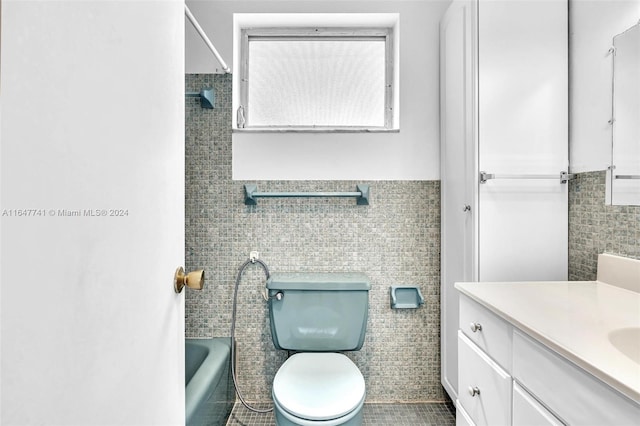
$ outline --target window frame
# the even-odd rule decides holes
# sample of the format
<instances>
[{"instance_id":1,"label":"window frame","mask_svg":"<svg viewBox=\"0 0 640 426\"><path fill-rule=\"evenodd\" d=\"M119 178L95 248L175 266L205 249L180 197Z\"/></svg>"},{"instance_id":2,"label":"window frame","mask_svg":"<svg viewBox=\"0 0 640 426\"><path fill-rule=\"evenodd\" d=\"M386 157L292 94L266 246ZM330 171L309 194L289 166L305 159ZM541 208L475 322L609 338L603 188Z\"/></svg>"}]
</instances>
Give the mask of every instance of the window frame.
<instances>
[{"instance_id":1,"label":"window frame","mask_svg":"<svg viewBox=\"0 0 640 426\"><path fill-rule=\"evenodd\" d=\"M394 63L395 58L394 45L394 27L328 27L306 26L304 27L262 27L242 28L240 32L240 92L239 105L236 116L236 130L242 131L287 132L375 132L398 131L394 126L394 92L395 88ZM304 41L321 39L334 41L375 40L385 39L385 82L384 105L384 126L338 126L280 125L258 126L250 126L250 112L247 108L248 104L248 77L250 60L249 55L249 44L251 38L266 40L293 40Z\"/></svg>"}]
</instances>

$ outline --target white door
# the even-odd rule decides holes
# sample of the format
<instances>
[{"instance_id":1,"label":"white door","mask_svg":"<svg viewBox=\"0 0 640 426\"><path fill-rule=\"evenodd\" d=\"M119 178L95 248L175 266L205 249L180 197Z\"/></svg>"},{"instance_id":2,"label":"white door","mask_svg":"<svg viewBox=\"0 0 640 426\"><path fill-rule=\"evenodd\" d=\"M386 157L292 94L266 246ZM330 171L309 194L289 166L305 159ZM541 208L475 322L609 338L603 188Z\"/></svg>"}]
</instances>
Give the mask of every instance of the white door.
<instances>
[{"instance_id":1,"label":"white door","mask_svg":"<svg viewBox=\"0 0 640 426\"><path fill-rule=\"evenodd\" d=\"M1 424L119 425L184 424L184 295L173 293L172 272L184 262L184 26L183 3L178 1L60 1L2 1L1 78L1 289Z\"/></svg>"},{"instance_id":2,"label":"white door","mask_svg":"<svg viewBox=\"0 0 640 426\"><path fill-rule=\"evenodd\" d=\"M440 33L441 45L441 186L441 230L442 255L441 260L441 357L442 383L452 399L456 399L458 378L457 350L458 310L458 294L454 287L455 282L476 280L476 248L475 229L477 217L474 213L476 206L477 189L476 180L477 168L476 153L475 86L474 51L475 37L475 1L454 1L441 21Z\"/></svg>"}]
</instances>

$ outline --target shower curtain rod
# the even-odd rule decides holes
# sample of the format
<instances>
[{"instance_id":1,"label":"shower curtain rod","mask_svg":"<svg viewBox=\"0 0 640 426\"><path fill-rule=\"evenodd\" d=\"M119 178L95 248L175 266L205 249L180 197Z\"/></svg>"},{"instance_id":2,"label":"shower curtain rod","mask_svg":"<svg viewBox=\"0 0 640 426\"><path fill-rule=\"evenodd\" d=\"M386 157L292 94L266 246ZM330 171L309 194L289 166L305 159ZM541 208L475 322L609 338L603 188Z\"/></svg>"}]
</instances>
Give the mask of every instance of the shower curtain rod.
<instances>
[{"instance_id":1,"label":"shower curtain rod","mask_svg":"<svg viewBox=\"0 0 640 426\"><path fill-rule=\"evenodd\" d=\"M215 47L209 39L204 31L188 7L185 2L185 14L189 20L213 54L222 67L223 71L226 73L231 73L231 71Z\"/></svg>"}]
</instances>

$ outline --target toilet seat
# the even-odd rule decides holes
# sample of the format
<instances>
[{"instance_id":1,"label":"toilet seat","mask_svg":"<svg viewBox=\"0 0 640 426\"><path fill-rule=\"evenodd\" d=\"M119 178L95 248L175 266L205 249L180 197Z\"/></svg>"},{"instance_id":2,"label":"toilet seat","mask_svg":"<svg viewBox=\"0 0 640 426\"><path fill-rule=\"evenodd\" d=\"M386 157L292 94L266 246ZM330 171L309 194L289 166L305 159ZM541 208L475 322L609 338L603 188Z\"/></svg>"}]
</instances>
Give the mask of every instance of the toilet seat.
<instances>
[{"instance_id":1,"label":"toilet seat","mask_svg":"<svg viewBox=\"0 0 640 426\"><path fill-rule=\"evenodd\" d=\"M365 394L365 384L363 376L356 365L345 355L337 353L298 353L288 358L275 375L273 386L273 397L276 404L289 414L299 419L321 422L345 417L361 407L364 402Z\"/></svg>"}]
</instances>

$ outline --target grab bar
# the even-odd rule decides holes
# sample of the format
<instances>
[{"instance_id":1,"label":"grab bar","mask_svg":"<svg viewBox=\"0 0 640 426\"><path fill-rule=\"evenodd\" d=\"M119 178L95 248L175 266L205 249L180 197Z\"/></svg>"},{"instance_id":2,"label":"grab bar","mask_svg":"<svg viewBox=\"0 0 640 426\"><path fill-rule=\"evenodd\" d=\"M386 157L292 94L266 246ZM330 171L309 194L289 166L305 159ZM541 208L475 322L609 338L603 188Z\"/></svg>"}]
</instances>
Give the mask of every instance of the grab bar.
<instances>
[{"instance_id":1,"label":"grab bar","mask_svg":"<svg viewBox=\"0 0 640 426\"><path fill-rule=\"evenodd\" d=\"M640 175L615 175L614 178L617 179L640 179Z\"/></svg>"},{"instance_id":2,"label":"grab bar","mask_svg":"<svg viewBox=\"0 0 640 426\"><path fill-rule=\"evenodd\" d=\"M560 184L565 184L576 176L563 171L558 174L540 175L526 175L496 174L492 174L482 171L480 173L480 183L483 184L492 179L560 179Z\"/></svg>"},{"instance_id":3,"label":"grab bar","mask_svg":"<svg viewBox=\"0 0 640 426\"><path fill-rule=\"evenodd\" d=\"M295 197L299 198L328 197L355 197L358 205L369 205L370 187L364 184L357 185L356 192L257 192L257 185L253 184L244 184L245 198L245 205L256 205L257 203L256 198L291 198Z\"/></svg>"}]
</instances>

